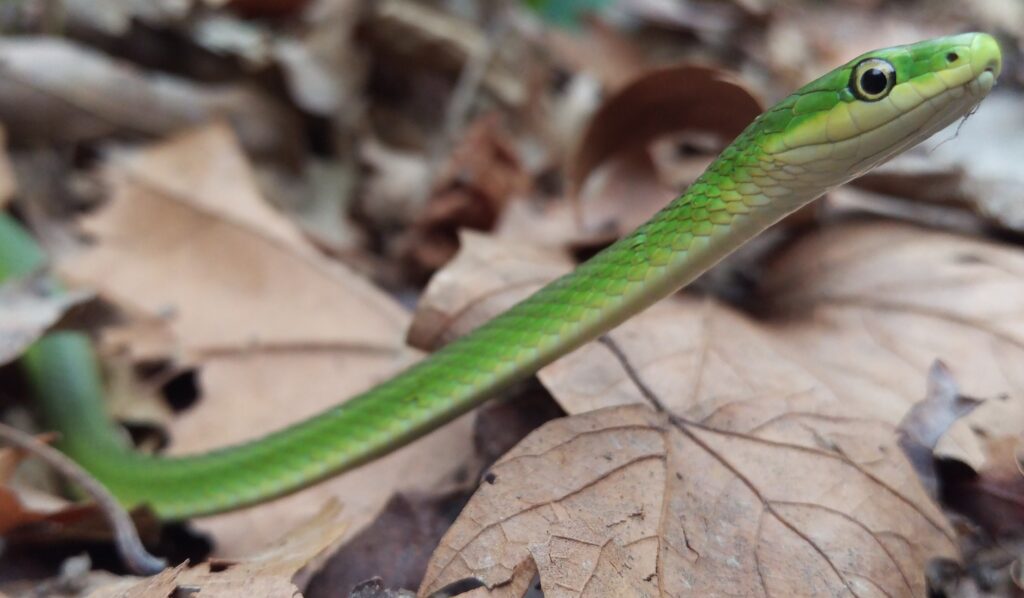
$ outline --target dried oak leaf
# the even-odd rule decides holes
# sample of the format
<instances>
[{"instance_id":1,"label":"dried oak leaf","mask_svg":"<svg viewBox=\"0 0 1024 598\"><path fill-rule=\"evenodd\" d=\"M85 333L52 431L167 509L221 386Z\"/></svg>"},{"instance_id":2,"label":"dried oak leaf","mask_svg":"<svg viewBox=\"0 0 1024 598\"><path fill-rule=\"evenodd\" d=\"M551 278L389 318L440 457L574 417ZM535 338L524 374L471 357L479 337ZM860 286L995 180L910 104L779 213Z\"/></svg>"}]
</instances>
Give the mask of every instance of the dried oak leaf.
<instances>
[{"instance_id":1,"label":"dried oak leaf","mask_svg":"<svg viewBox=\"0 0 1024 598\"><path fill-rule=\"evenodd\" d=\"M886 463L917 509L933 509L895 445L896 424L925 391L925 371L936 357L954 366L972 395L1018 397L982 405L940 442L940 453L980 464L993 457L985 438L1005 438L1024 428L1023 381L1012 364L1024 360L1020 309L1013 299L1024 294L1024 256L1005 246L907 226L865 223L830 228L803 240L767 268L764 292L765 317L757 321L708 299L671 298L635 317L605 336L540 371L540 378L567 412L581 413L604 407L652 403L652 396L675 417L713 427L716 434L749 434L767 421L799 420L823 450L837 452L865 469ZM505 280L505 289L496 284L462 287L451 282L431 288L421 304L422 324L436 338L464 332L525 294L522 285L539 286L537 265L553 268L557 254L512 257L520 248L516 243L491 247L480 261L459 257L450 268L486 270L486 281ZM888 579L883 589L917 587L927 554L920 553L905 573L913 579L908 587ZM757 487L764 493L786 492L795 483L784 477ZM723 493L714 499L715 508L743 508L732 494ZM832 488L856 487L841 474L832 474ZM565 458L560 475L571 476L578 462ZM789 472L784 460L777 465L763 465L781 475ZM785 562L804 562L805 558L792 553ZM852 536L846 534L834 541L850 545ZM501 548L486 554L495 564ZM432 296L445 296L442 306Z\"/></svg>"},{"instance_id":2,"label":"dried oak leaf","mask_svg":"<svg viewBox=\"0 0 1024 598\"><path fill-rule=\"evenodd\" d=\"M425 595L470 576L482 580L494 596L519 596L536 573L547 596L625 596L703 594L727 591L737 595L920 595L924 592L922 568L929 557L954 554L952 534L938 509L930 503L895 446L893 430L858 413L805 396L771 398L744 404L722 401L718 410L696 421L637 405L604 409L547 423L496 463L435 553L419 593Z\"/></svg>"},{"instance_id":3,"label":"dried oak leaf","mask_svg":"<svg viewBox=\"0 0 1024 598\"><path fill-rule=\"evenodd\" d=\"M402 342L409 316L399 305L349 270L317 253L289 221L269 207L259 194L250 167L227 127L215 125L189 132L106 166L113 194L108 204L82 223L95 242L83 252L60 263L66 278L94 289L143 326L128 326L107 343L121 342L132 356L176 357L196 367L200 400L169 424L170 453L179 455L213 449L253 438L322 411L383 380L417 357ZM251 509L203 519L196 525L215 536L219 556L245 553L277 536L280 529L312 514L330 497L343 501L353 532L370 522L395 490L429 490L473 453L470 420L463 418L406 450L290 496Z\"/></svg>"}]
</instances>

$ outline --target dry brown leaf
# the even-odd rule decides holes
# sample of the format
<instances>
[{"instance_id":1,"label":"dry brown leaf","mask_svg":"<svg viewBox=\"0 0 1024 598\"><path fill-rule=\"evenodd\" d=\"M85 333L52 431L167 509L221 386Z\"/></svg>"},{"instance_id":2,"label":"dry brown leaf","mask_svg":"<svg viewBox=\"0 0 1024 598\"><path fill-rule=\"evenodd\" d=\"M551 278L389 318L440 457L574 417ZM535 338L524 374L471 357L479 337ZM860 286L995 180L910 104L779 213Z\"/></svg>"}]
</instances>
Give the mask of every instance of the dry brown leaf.
<instances>
[{"instance_id":1,"label":"dry brown leaf","mask_svg":"<svg viewBox=\"0 0 1024 598\"><path fill-rule=\"evenodd\" d=\"M927 392L921 401L913 405L898 425L900 447L917 473L918 477L933 499L938 499L940 485L935 465L934 449L942 437L956 421L977 408L982 401L961 395L956 383L947 367L940 361L936 361L929 372Z\"/></svg>"},{"instance_id":2,"label":"dry brown leaf","mask_svg":"<svg viewBox=\"0 0 1024 598\"><path fill-rule=\"evenodd\" d=\"M108 167L114 193L110 203L84 223L96 244L61 264L69 278L94 288L131 314L143 314L143 332L120 336L133 344L157 338L172 342L154 354L182 356L197 363L201 400L170 425L171 454L191 453L246 440L319 412L383 380L415 357L404 347L403 338L409 317L402 308L356 275L315 253L290 223L265 205L257 193L251 171L225 127L215 126L191 132ZM198 526L215 534L221 556L248 552L279 534L279 530L310 515L332 496L344 502L353 531L368 523L396 489L427 490L472 455L469 419L463 418L406 450L351 473L274 502L240 512L204 519ZM133 354L146 354L133 345Z\"/></svg>"},{"instance_id":3,"label":"dry brown leaf","mask_svg":"<svg viewBox=\"0 0 1024 598\"><path fill-rule=\"evenodd\" d=\"M591 19L585 29L578 31L565 31L555 28L545 31L544 45L565 69L580 76L593 76L602 87L611 90L618 90L635 78L637 73L649 68L649 62L638 44L622 31L597 19Z\"/></svg>"},{"instance_id":4,"label":"dry brown leaf","mask_svg":"<svg viewBox=\"0 0 1024 598\"><path fill-rule=\"evenodd\" d=\"M396 359L391 355L335 352L258 353L208 360L199 375L205 397L171 426L173 443L168 449L175 453L192 453L254 438L321 411L384 380L398 369ZM472 414L432 432L424 438L369 465L315 485L296 494L249 509L205 518L193 524L217 538L217 555L230 556L242 554L278 535L280 529L311 515L330 497L343 501L353 533L370 523L394 492L431 489L457 471L472 454Z\"/></svg>"},{"instance_id":5,"label":"dry brown leaf","mask_svg":"<svg viewBox=\"0 0 1024 598\"><path fill-rule=\"evenodd\" d=\"M734 138L762 111L761 102L727 72L708 67L685 64L648 71L607 99L592 118L578 145L578 149L569 160L569 180L573 190L579 190L592 172L610 158L641 149L658 137L682 131L701 131L715 134L726 140Z\"/></svg>"},{"instance_id":6,"label":"dry brown leaf","mask_svg":"<svg viewBox=\"0 0 1024 598\"><path fill-rule=\"evenodd\" d=\"M126 34L134 21L166 26L183 21L195 4L193 0L65 0L61 6L66 13L69 20L79 25L115 36Z\"/></svg>"},{"instance_id":7,"label":"dry brown leaf","mask_svg":"<svg viewBox=\"0 0 1024 598\"><path fill-rule=\"evenodd\" d=\"M22 526L44 520L49 516L66 508L68 503L55 497L51 497L13 484L12 477L19 464L27 455L22 451L7 447L0 447L0 537Z\"/></svg>"},{"instance_id":8,"label":"dry brown leaf","mask_svg":"<svg viewBox=\"0 0 1024 598\"><path fill-rule=\"evenodd\" d=\"M298 596L308 581L311 570L317 567L328 549L336 545L345 533L348 523L338 517L342 510L338 503L328 503L317 513L292 530L273 545L254 554L231 561L216 561L203 563L193 568L182 566L167 569L156 576L140 581L126 579L99 589L90 594L90 598L138 597L143 598L172 595L177 591L185 591L212 598L289 597Z\"/></svg>"},{"instance_id":9,"label":"dry brown leaf","mask_svg":"<svg viewBox=\"0 0 1024 598\"><path fill-rule=\"evenodd\" d=\"M248 87L226 86L207 88L168 75L149 75L125 63L117 62L94 50L59 38L22 36L5 38L0 44L0 119L9 127L8 134L20 142L76 142L96 139L113 134L159 136L221 117L228 119L236 129L244 145L253 152L276 156L291 155L297 145L301 126L293 116L274 100Z\"/></svg>"},{"instance_id":10,"label":"dry brown leaf","mask_svg":"<svg viewBox=\"0 0 1024 598\"><path fill-rule=\"evenodd\" d=\"M0 366L15 359L50 328L58 322L69 309L81 303L89 298L89 294L84 292L54 293L53 285L48 275L41 275L9 281L0 285Z\"/></svg>"},{"instance_id":11,"label":"dry brown leaf","mask_svg":"<svg viewBox=\"0 0 1024 598\"><path fill-rule=\"evenodd\" d=\"M506 241L498 241L479 233L464 231L460 236L461 250L449 264L432 278L419 305L408 335L408 344L424 350L432 351L465 334L499 313L507 309L571 267L569 257L552 250Z\"/></svg>"},{"instance_id":12,"label":"dry brown leaf","mask_svg":"<svg viewBox=\"0 0 1024 598\"><path fill-rule=\"evenodd\" d=\"M667 301L627 322L612 334L660 392L673 397L672 388L687 390L670 408L690 409L711 398L730 397L736 401L806 392L839 403L858 402L873 416L895 425L912 405L925 395L925 372L937 357L952 367L966 392L973 396L1010 396L1015 400L989 402L956 425L938 446L938 454L957 458L977 469L984 467L986 438L1014 437L1024 426L1024 378L1015 364L1024 362L1024 317L1015 299L1024 295L1024 255L1005 246L907 226L873 223L833 227L808 238L774 262L766 274L762 305L770 314L758 322L713 302L690 299ZM600 344L592 343L540 372L540 378L570 413L643 400L631 385L625 372ZM472 288L450 285L442 307L429 291L422 302L413 329L433 329L436 338L449 326L458 334L467 329L458 320L469 317L470 327L495 315L490 302L481 302L479 297L503 294L493 286L474 293ZM500 280L503 264L515 264L514 272L530 272L529 260L548 266L552 260L535 254L513 259L520 245L507 242L488 251L505 256L503 261L479 263L490 280ZM456 260L473 271L474 261Z\"/></svg>"},{"instance_id":13,"label":"dry brown leaf","mask_svg":"<svg viewBox=\"0 0 1024 598\"><path fill-rule=\"evenodd\" d=\"M85 540L107 542L112 540L112 530L101 509L92 503L75 503L56 495L53 488L48 490L37 487L32 475L19 476L15 474L22 461L30 456L22 450L0 445L0 538L6 538L11 544L50 545ZM133 514L140 533L148 534L155 529L148 515L140 511Z\"/></svg>"},{"instance_id":14,"label":"dry brown leaf","mask_svg":"<svg viewBox=\"0 0 1024 598\"><path fill-rule=\"evenodd\" d=\"M450 260L458 250L458 233L460 229L489 230L493 228L506 205L523 194L529 186L530 182L509 136L493 115L479 119L470 125L452 151L426 203L408 232L405 241L405 257L412 267L414 278L424 279Z\"/></svg>"},{"instance_id":15,"label":"dry brown leaf","mask_svg":"<svg viewBox=\"0 0 1024 598\"><path fill-rule=\"evenodd\" d=\"M227 128L216 125L187 133L107 167L113 191L109 205L84 221L84 229L97 239L93 247L59 264L65 277L90 288L147 319L166 321L186 354L218 353L253 346L268 346L276 348L394 350L408 320L404 310L344 268L317 255L293 225L267 205L259 195L252 172Z\"/></svg>"},{"instance_id":16,"label":"dry brown leaf","mask_svg":"<svg viewBox=\"0 0 1024 598\"><path fill-rule=\"evenodd\" d=\"M775 313L770 330L774 338L784 340L789 353L797 357L805 370L840 400L861 402L875 415L892 422L899 421L910 405L926 395L926 371L936 358L949 365L965 394L978 397L1009 397L1004 401L989 401L961 420L938 446L938 455L958 458L976 469L984 468L987 439L1016 437L1024 427L1024 370L1017 366L1024 361L1024 316L1017 298L1024 295L1024 254L1010 246L897 224L872 222L832 228L807 238L778 260L766 274L764 293Z\"/></svg>"},{"instance_id":17,"label":"dry brown leaf","mask_svg":"<svg viewBox=\"0 0 1024 598\"><path fill-rule=\"evenodd\" d=\"M903 198L965 205L984 218L1006 228L1024 232L1024 211L1020 198L1024 193L1024 177L1015 158L1024 152L1024 120L1020 116L1020 99L1016 96L996 94L985 103L985 109L977 112L964 122L956 123L928 143L900 156L863 179L858 185L871 190Z\"/></svg>"},{"instance_id":18,"label":"dry brown leaf","mask_svg":"<svg viewBox=\"0 0 1024 598\"><path fill-rule=\"evenodd\" d=\"M522 596L521 582L538 572L545 595L584 596L637 596L727 593L738 595L879 595L918 596L924 592L922 569L929 558L955 553L952 534L938 509L929 502L895 445L893 428L807 395L799 397L770 397L743 405L721 400L718 410L697 419L666 415L644 406L614 407L547 423L497 463L435 552L419 594L424 595L469 576L481 579L496 596Z\"/></svg>"},{"instance_id":19,"label":"dry brown leaf","mask_svg":"<svg viewBox=\"0 0 1024 598\"><path fill-rule=\"evenodd\" d=\"M835 227L809 237L769 266L764 289L766 318L757 321L708 299L671 298L626 322L600 342L594 342L540 371L540 378L569 413L580 413L603 407L650 403L655 395L671 413L724 430L745 432L765 421L810 418L804 425L825 450L836 450L856 464L887 464L916 497L914 506L932 509L895 445L896 425L911 405L925 395L925 371L936 357L950 364L974 396L1011 396L1017 400L989 401L947 435L939 451L976 465L994 457L985 439L1012 437L1024 428L1024 382L1013 364L1024 361L1024 327L1016 297L1024 296L1024 256L1005 246L902 225L870 223ZM443 337L447 327L457 334L488 318L513 300L495 301L492 297L526 294L516 286L541 264L550 265L554 255L537 250L514 259L520 245L479 239L471 249L485 257L477 262L467 256L453 261L452 276L471 277L478 268L493 282L508 276L508 289L485 285L478 291L449 282L426 294L416 326L433 330L434 337ZM522 561L514 560L487 581L519 580L509 571ZM766 481L762 490L786 492L793 480ZM475 548L499 563L500 550L493 543ZM910 572L919 580L926 555L920 554ZM788 469L769 460L762 466L775 471ZM831 483L849 487L850 481L840 476ZM785 553L792 562L803 562L798 553ZM504 255L502 262L488 261L487 255ZM577 468L563 465L564 477ZM444 296L443 304L433 300L434 293ZM716 509L733 501L718 499Z\"/></svg>"}]
</instances>

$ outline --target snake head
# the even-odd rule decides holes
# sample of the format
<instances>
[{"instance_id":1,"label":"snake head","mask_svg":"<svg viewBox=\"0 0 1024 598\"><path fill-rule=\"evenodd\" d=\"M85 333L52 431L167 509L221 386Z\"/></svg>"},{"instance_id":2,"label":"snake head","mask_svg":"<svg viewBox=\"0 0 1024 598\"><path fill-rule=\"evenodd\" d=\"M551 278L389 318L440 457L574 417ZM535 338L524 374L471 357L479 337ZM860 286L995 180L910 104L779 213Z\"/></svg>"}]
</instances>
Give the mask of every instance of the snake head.
<instances>
[{"instance_id":1,"label":"snake head","mask_svg":"<svg viewBox=\"0 0 1024 598\"><path fill-rule=\"evenodd\" d=\"M764 157L793 175L796 182L815 188L830 187L846 182L929 137L958 119L966 116L993 89L1002 67L1001 51L994 37L984 33L965 33L866 53L805 86L760 117L752 126L758 133Z\"/></svg>"}]
</instances>

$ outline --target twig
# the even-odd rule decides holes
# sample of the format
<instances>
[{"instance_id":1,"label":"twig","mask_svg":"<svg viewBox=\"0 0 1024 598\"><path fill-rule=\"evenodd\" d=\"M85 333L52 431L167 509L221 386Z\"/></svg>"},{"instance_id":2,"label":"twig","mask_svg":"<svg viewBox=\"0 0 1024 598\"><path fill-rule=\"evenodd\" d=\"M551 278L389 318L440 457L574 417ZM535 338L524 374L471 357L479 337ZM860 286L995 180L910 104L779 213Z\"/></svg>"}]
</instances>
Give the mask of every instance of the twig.
<instances>
[{"instance_id":1,"label":"twig","mask_svg":"<svg viewBox=\"0 0 1024 598\"><path fill-rule=\"evenodd\" d=\"M92 476L64 454L29 434L0 422L0 439L37 457L62 475L82 488L95 502L113 529L116 548L127 568L134 573L142 575L153 575L163 570L167 565L166 561L149 553L144 547L129 515L108 490Z\"/></svg>"}]
</instances>

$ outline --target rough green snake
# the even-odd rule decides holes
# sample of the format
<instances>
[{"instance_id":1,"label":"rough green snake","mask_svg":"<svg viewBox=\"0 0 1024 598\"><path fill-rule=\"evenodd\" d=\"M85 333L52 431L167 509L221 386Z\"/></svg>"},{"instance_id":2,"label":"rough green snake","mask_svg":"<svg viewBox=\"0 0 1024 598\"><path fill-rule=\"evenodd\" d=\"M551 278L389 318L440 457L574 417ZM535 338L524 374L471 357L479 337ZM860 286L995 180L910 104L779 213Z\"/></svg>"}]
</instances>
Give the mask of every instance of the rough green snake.
<instances>
[{"instance_id":1,"label":"rough green snake","mask_svg":"<svg viewBox=\"0 0 1024 598\"><path fill-rule=\"evenodd\" d=\"M101 378L88 339L80 333L60 332L43 337L21 360L48 425L60 432L59 447L80 462L128 506L147 504L162 518L174 520L233 509L283 495L386 454L467 411L494 394L617 325L689 282L742 244L792 211L926 138L971 111L991 90L1001 70L1001 51L991 35L971 33L870 52L809 83L757 118L727 147L690 188L635 231L486 324L387 381L319 415L258 440L180 459L146 455L134 451L103 411ZM43 265L45 256L29 235L9 217L0 216L0 279L25 274Z\"/></svg>"}]
</instances>

